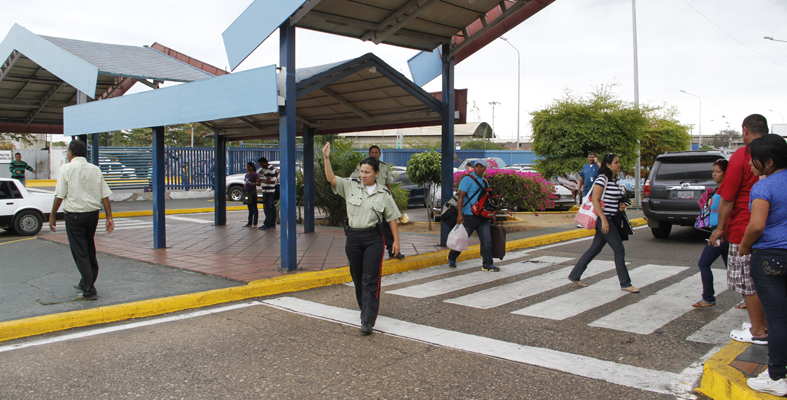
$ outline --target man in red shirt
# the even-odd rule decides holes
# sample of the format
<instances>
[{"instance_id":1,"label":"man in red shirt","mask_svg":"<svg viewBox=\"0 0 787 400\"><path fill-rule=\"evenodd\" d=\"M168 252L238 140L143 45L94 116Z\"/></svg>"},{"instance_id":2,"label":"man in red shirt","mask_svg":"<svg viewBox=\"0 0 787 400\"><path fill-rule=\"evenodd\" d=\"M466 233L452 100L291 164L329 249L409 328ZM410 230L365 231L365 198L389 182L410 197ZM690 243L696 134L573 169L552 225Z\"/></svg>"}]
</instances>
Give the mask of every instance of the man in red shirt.
<instances>
[{"instance_id":1,"label":"man in red shirt","mask_svg":"<svg viewBox=\"0 0 787 400\"><path fill-rule=\"evenodd\" d=\"M751 328L744 326L742 330L733 330L730 335L735 341L767 345L766 319L750 275L750 255L739 256L739 247L751 215L749 208L749 196L752 186L760 179L752 173L749 164L750 156L745 147L735 151L729 160L724 179L717 192L721 198L719 209L719 223L709 239L712 245L717 246L717 241L725 235L729 243L728 263L728 288L743 295L751 324ZM767 120L762 115L752 114L744 119L742 126L742 139L746 145L768 133Z\"/></svg>"}]
</instances>

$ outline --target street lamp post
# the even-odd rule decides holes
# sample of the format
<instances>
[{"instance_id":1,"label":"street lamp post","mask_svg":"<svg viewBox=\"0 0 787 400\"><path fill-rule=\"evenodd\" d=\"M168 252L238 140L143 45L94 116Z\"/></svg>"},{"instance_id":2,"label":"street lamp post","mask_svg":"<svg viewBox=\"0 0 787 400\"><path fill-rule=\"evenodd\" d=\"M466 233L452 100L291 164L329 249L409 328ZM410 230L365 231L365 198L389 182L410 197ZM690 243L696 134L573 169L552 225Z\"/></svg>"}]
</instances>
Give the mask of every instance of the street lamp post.
<instances>
[{"instance_id":1,"label":"street lamp post","mask_svg":"<svg viewBox=\"0 0 787 400\"><path fill-rule=\"evenodd\" d=\"M770 109L768 110L774 113L780 114L782 117L782 124L786 123L785 122L785 114L784 114L780 112L775 111L775 110Z\"/></svg>"},{"instance_id":2,"label":"street lamp post","mask_svg":"<svg viewBox=\"0 0 787 400\"><path fill-rule=\"evenodd\" d=\"M520 95L521 91L520 78L521 74L520 57L520 53L518 49L514 46L510 42L507 38L501 36L500 38L510 45L517 53L517 61L518 59L517 68L518 73L517 78L517 84L518 88L517 95L517 150L521 149L520 148Z\"/></svg>"},{"instance_id":3,"label":"street lamp post","mask_svg":"<svg viewBox=\"0 0 787 400\"><path fill-rule=\"evenodd\" d=\"M768 40L782 42L787 42L787 40L781 40L772 38L774 37L768 36L766 36L763 38Z\"/></svg>"},{"instance_id":4,"label":"street lamp post","mask_svg":"<svg viewBox=\"0 0 787 400\"><path fill-rule=\"evenodd\" d=\"M699 101L699 124L698 128L699 134L699 142L698 147L702 147L702 141L701 120L701 99L698 95L687 92L684 90L680 90L682 93L697 97Z\"/></svg>"}]
</instances>

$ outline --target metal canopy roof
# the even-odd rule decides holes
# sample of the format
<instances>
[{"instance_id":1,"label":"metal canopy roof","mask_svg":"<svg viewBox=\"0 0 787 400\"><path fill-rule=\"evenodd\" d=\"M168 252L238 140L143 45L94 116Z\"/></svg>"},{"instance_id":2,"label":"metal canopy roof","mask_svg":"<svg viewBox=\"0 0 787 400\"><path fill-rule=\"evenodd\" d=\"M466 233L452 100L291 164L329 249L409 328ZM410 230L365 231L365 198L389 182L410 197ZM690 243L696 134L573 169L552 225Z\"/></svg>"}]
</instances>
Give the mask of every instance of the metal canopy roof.
<instances>
[{"instance_id":1,"label":"metal canopy roof","mask_svg":"<svg viewBox=\"0 0 787 400\"><path fill-rule=\"evenodd\" d=\"M353 60L296 70L296 118L299 123L308 125L322 133L342 133L389 127L420 126L439 124L441 100L425 91L373 54L369 53ZM260 114L246 117L204 121L223 135L232 140L271 137L279 137L279 114ZM466 91L457 91L457 96L465 98L457 107L460 111L459 123L464 123L466 106Z\"/></svg>"},{"instance_id":2,"label":"metal canopy roof","mask_svg":"<svg viewBox=\"0 0 787 400\"><path fill-rule=\"evenodd\" d=\"M148 47L105 44L37 35L18 25L14 26L0 45L0 127L0 131L20 133L63 133L63 107L77 104L77 91L81 91L91 98L100 99L121 95L137 81L153 87L164 81L188 82L210 78L214 75Z\"/></svg>"}]
</instances>

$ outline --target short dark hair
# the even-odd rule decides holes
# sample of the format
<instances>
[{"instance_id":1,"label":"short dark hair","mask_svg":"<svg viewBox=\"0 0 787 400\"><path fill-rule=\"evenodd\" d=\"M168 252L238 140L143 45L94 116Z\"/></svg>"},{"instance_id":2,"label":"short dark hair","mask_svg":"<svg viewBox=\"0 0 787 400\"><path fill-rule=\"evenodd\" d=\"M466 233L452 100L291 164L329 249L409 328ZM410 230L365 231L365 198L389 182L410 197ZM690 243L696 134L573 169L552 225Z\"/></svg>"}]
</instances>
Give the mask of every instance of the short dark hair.
<instances>
[{"instance_id":1,"label":"short dark hair","mask_svg":"<svg viewBox=\"0 0 787 400\"><path fill-rule=\"evenodd\" d=\"M596 153L592 151L590 151L589 153L588 151L588 156L592 155L593 156L595 157L596 155Z\"/></svg>"},{"instance_id":2,"label":"short dark hair","mask_svg":"<svg viewBox=\"0 0 787 400\"><path fill-rule=\"evenodd\" d=\"M727 169L729 163L728 160L724 159L720 159L713 163L714 166L719 166L722 171L726 173L726 169Z\"/></svg>"},{"instance_id":3,"label":"short dark hair","mask_svg":"<svg viewBox=\"0 0 787 400\"><path fill-rule=\"evenodd\" d=\"M367 164L371 166L375 172L379 172L379 161L378 161L373 157L367 157L362 160L359 164L359 166L365 164Z\"/></svg>"},{"instance_id":4,"label":"short dark hair","mask_svg":"<svg viewBox=\"0 0 787 400\"><path fill-rule=\"evenodd\" d=\"M256 167L254 163L252 162L248 162L247 165L247 167L251 167L256 170Z\"/></svg>"},{"instance_id":5,"label":"short dark hair","mask_svg":"<svg viewBox=\"0 0 787 400\"><path fill-rule=\"evenodd\" d=\"M767 134L754 140L747 145L747 150L751 156L752 165L762 171L767 160L772 160L774 164L774 170L782 169L787 167L787 141L781 136L774 134Z\"/></svg>"},{"instance_id":6,"label":"short dark hair","mask_svg":"<svg viewBox=\"0 0 787 400\"><path fill-rule=\"evenodd\" d=\"M371 153L372 149L377 148L379 152L380 151L381 153L381 149L376 145L372 145L369 149L369 153L370 151Z\"/></svg>"},{"instance_id":7,"label":"short dark hair","mask_svg":"<svg viewBox=\"0 0 787 400\"><path fill-rule=\"evenodd\" d=\"M21 156L21 153L17 152L16 154L15 152L15 157L17 155Z\"/></svg>"},{"instance_id":8,"label":"short dark hair","mask_svg":"<svg viewBox=\"0 0 787 400\"><path fill-rule=\"evenodd\" d=\"M86 143L78 139L73 139L69 144L68 148L71 152L73 157L87 157L87 148Z\"/></svg>"},{"instance_id":9,"label":"short dark hair","mask_svg":"<svg viewBox=\"0 0 787 400\"><path fill-rule=\"evenodd\" d=\"M261 157L256 161L260 164L264 163L268 163L268 162L267 158L263 157Z\"/></svg>"},{"instance_id":10,"label":"short dark hair","mask_svg":"<svg viewBox=\"0 0 787 400\"><path fill-rule=\"evenodd\" d=\"M613 153L609 153L603 157L599 170L599 175L603 174L609 179L613 179L613 173L610 168L607 167L607 164L611 164L614 160L615 157L619 157Z\"/></svg>"},{"instance_id":11,"label":"short dark hair","mask_svg":"<svg viewBox=\"0 0 787 400\"><path fill-rule=\"evenodd\" d=\"M763 116L759 114L751 114L744 119L742 126L748 128L750 132L756 136L762 136L768 134L769 130L768 131L767 119Z\"/></svg>"}]
</instances>

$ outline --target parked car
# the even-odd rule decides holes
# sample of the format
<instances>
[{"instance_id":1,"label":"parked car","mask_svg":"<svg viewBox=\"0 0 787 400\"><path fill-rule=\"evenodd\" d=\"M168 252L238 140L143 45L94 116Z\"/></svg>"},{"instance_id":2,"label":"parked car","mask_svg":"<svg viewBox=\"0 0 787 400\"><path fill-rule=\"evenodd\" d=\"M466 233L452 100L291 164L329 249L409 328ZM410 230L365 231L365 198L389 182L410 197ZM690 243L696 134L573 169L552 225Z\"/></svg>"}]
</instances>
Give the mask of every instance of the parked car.
<instances>
[{"instance_id":1,"label":"parked car","mask_svg":"<svg viewBox=\"0 0 787 400\"><path fill-rule=\"evenodd\" d=\"M426 205L426 189L410 182L409 177L406 172L406 167L394 166L390 170L394 175L394 180L401 183L400 187L409 191L409 198L408 205Z\"/></svg>"},{"instance_id":2,"label":"parked car","mask_svg":"<svg viewBox=\"0 0 787 400\"><path fill-rule=\"evenodd\" d=\"M620 186L625 188L626 196L633 200L635 197L635 179L632 177L627 177L620 180L619 181ZM642 192L645 180L641 178L640 186Z\"/></svg>"},{"instance_id":3,"label":"parked car","mask_svg":"<svg viewBox=\"0 0 787 400\"><path fill-rule=\"evenodd\" d=\"M135 169L126 166L120 162L104 158L99 158L99 167L105 179L137 179L137 175Z\"/></svg>"},{"instance_id":4,"label":"parked car","mask_svg":"<svg viewBox=\"0 0 787 400\"><path fill-rule=\"evenodd\" d=\"M0 178L0 228L9 231L13 231L20 235L27 236L35 235L41 230L43 223L49 219L55 197L51 195L29 193L20 182L15 179L5 178ZM58 210L56 218L62 219L64 214Z\"/></svg>"},{"instance_id":5,"label":"parked car","mask_svg":"<svg viewBox=\"0 0 787 400\"><path fill-rule=\"evenodd\" d=\"M556 197L554 200L554 204L553 208L549 208L549 210L568 210L572 208L576 204L576 197L574 191L561 184L559 178L553 178L549 181L554 185L555 190L554 190Z\"/></svg>"},{"instance_id":6,"label":"parked car","mask_svg":"<svg viewBox=\"0 0 787 400\"><path fill-rule=\"evenodd\" d=\"M467 158L460 164L458 168L455 168L455 172L458 171L462 171L468 168L468 164L471 168L475 165L475 161L480 158ZM501 169L507 167L507 165L501 158L497 157L488 157L484 159L488 161L493 161L497 164L497 168Z\"/></svg>"},{"instance_id":7,"label":"parked car","mask_svg":"<svg viewBox=\"0 0 787 400\"><path fill-rule=\"evenodd\" d=\"M717 187L712 178L712 164L718 160L725 158L722 153L715 151L686 151L682 152L670 152L657 156L648 179L645 183L642 203L643 211L648 220L648 224L654 237L659 238L668 238L672 225L693 226L699 213L698 200L706 189Z\"/></svg>"},{"instance_id":8,"label":"parked car","mask_svg":"<svg viewBox=\"0 0 787 400\"><path fill-rule=\"evenodd\" d=\"M530 164L522 163L519 163L515 164L510 164L506 165L505 169L513 169L520 172L530 172L537 173L537 172L534 165Z\"/></svg>"}]
</instances>

